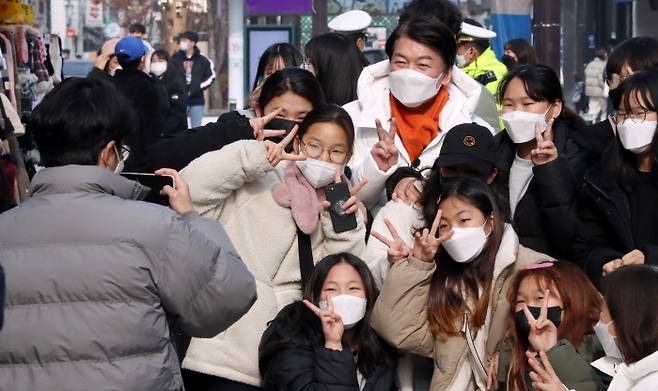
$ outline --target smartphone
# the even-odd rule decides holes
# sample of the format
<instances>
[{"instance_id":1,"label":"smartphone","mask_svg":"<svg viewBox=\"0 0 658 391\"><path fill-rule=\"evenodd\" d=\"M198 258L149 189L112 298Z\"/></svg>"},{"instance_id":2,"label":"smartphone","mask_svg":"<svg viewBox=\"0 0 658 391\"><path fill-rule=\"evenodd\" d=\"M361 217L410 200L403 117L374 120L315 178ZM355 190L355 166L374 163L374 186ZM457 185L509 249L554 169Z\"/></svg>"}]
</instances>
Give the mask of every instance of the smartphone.
<instances>
[{"instance_id":1,"label":"smartphone","mask_svg":"<svg viewBox=\"0 0 658 391\"><path fill-rule=\"evenodd\" d=\"M351 196L347 184L343 183L330 184L325 189L325 194L327 199L331 204L330 209L329 209L333 227L335 232L338 233L356 229L357 223L355 214L348 214L341 208L344 204Z\"/></svg>"},{"instance_id":2,"label":"smartphone","mask_svg":"<svg viewBox=\"0 0 658 391\"><path fill-rule=\"evenodd\" d=\"M144 173L121 173L122 176L126 178L137 182L151 189L144 201L158 204L166 206L169 206L169 201L167 195L160 195L161 189L168 185L175 188L175 182L173 176L162 175L160 176L154 174Z\"/></svg>"}]
</instances>

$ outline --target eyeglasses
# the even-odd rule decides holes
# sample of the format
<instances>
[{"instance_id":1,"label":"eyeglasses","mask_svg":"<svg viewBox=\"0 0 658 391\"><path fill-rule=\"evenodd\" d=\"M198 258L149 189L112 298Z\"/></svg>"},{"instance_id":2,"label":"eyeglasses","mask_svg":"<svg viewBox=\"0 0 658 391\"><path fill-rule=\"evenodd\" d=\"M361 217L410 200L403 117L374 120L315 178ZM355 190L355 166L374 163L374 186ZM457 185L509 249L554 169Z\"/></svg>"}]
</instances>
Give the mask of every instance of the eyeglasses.
<instances>
[{"instance_id":1,"label":"eyeglasses","mask_svg":"<svg viewBox=\"0 0 658 391\"><path fill-rule=\"evenodd\" d=\"M642 123L646 121L647 113L652 112L648 110L635 110L628 113L618 110L613 113L613 118L616 124L622 124L625 120L629 119L635 123Z\"/></svg>"},{"instance_id":2,"label":"eyeglasses","mask_svg":"<svg viewBox=\"0 0 658 391\"><path fill-rule=\"evenodd\" d=\"M311 158L317 159L327 150L321 145L317 143L313 142L307 143L301 140L302 152L307 156ZM330 161L336 164L342 165L346 162L348 152L338 147L332 147L328 152Z\"/></svg>"}]
</instances>

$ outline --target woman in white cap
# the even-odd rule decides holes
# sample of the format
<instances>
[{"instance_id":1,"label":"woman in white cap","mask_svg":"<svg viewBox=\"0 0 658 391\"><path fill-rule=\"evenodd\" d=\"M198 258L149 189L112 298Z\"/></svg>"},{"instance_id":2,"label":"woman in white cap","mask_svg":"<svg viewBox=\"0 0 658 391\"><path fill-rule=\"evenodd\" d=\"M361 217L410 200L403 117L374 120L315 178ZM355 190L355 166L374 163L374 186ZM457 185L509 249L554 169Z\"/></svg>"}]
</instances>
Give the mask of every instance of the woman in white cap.
<instances>
[{"instance_id":1,"label":"woman in white cap","mask_svg":"<svg viewBox=\"0 0 658 391\"><path fill-rule=\"evenodd\" d=\"M431 167L438 156L446 132L457 124L475 122L491 129L490 125L474 114L481 92L479 84L454 66L456 47L454 36L449 28L435 18L417 15L400 24L386 42L386 50L390 59L365 68L359 79L357 90L358 99L344 106L351 116L356 128L355 150L350 165L353 172L353 182L368 178L370 189L364 189L363 199L371 208L385 203L384 182L381 178L390 176L392 170L382 171L382 161L398 158L373 147L391 127L393 120L397 123L397 135L390 136L399 151L399 166ZM376 125L377 120L381 121L381 128Z\"/></svg>"}]
</instances>

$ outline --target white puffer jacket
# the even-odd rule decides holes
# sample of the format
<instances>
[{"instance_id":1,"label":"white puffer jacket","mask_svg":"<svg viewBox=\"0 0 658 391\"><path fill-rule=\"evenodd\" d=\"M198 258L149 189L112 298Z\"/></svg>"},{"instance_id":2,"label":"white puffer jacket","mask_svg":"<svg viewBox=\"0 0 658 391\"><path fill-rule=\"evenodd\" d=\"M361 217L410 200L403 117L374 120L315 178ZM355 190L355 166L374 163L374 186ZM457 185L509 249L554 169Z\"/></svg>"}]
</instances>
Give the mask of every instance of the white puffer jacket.
<instances>
[{"instance_id":1,"label":"white puffer jacket","mask_svg":"<svg viewBox=\"0 0 658 391\"><path fill-rule=\"evenodd\" d=\"M369 182L359 194L362 200L370 207L380 207L386 202L384 191L385 181L397 167L393 167L387 172L380 171L371 155L371 149L379 141L375 120L380 119L384 128L388 131L390 125L388 121L391 117L388 77L390 70L389 60L385 60L365 68L359 78L357 93L359 99L342 106L350 115L355 127L355 137L354 152L349 164L353 174L352 181L356 183L366 177ZM431 141L419 157L420 163L418 167L431 167L438 156L445 136L454 126L464 123L475 122L488 128L494 133L493 127L473 113L479 102L482 89L479 83L472 79L456 66L451 69L451 80L448 86L449 99L439 116L439 127L441 131L435 139ZM412 162L399 136L396 136L395 143L399 151L399 166L411 166Z\"/></svg>"}]
</instances>

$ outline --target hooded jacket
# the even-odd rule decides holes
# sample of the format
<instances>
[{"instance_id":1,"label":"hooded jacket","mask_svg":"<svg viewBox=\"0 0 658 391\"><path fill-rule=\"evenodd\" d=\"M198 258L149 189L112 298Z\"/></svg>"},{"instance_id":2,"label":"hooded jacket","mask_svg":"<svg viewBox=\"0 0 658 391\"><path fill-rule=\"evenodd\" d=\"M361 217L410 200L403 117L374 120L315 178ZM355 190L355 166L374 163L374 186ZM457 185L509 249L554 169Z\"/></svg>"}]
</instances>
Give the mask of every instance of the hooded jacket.
<instances>
[{"instance_id":1,"label":"hooded jacket","mask_svg":"<svg viewBox=\"0 0 658 391\"><path fill-rule=\"evenodd\" d=\"M65 166L43 169L33 178L31 198L12 210L0 215L0 262L7 273L5 326L0 334L0 390L181 390L182 382L179 363L170 336L169 320L175 322L187 333L201 337L209 337L229 327L247 311L256 299L254 279L245 267L221 226L192 212L180 218L167 207L136 201L146 195L147 188L97 166Z\"/></svg>"},{"instance_id":2,"label":"hooded jacket","mask_svg":"<svg viewBox=\"0 0 658 391\"><path fill-rule=\"evenodd\" d=\"M400 166L431 167L438 156L445 136L450 129L459 124L475 122L493 131L493 127L474 114L481 97L481 86L456 67L451 68L451 82L447 85L449 98L439 117L439 126L441 130L420 155L416 161L411 161L399 136L396 134L395 143L399 151L399 162L386 172L380 171L371 155L371 149L379 140L374 120L380 119L383 127L387 132L390 127L391 110L389 96L388 76L390 72L390 61L386 60L364 68L359 78L357 91L358 99L343 106L352 119L355 129L355 139L353 156L348 164L353 172L352 180L355 184L363 179L368 178L368 185L363 188L359 195L368 206L382 205L386 202L385 195L386 179Z\"/></svg>"}]
</instances>

